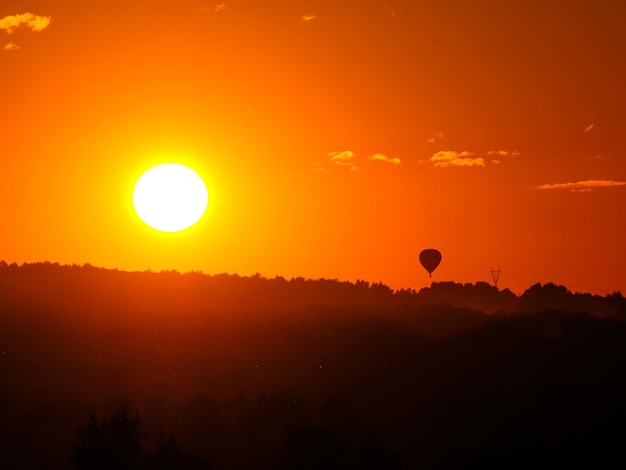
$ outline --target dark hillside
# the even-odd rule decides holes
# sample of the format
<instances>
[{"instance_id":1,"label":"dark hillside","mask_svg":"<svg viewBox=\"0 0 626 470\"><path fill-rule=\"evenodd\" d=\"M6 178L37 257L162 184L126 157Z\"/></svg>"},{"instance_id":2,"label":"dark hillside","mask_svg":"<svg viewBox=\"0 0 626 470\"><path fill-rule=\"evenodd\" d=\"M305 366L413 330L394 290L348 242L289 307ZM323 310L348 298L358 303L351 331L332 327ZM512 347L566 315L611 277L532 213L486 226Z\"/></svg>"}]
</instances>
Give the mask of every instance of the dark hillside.
<instances>
[{"instance_id":1,"label":"dark hillside","mask_svg":"<svg viewBox=\"0 0 626 470\"><path fill-rule=\"evenodd\" d=\"M626 434L621 424L626 417L626 323L616 320L624 315L624 298L618 293L603 298L571 293L556 285L534 286L519 298L486 285L434 284L429 290L395 292L383 285L332 281L175 273L129 273L90 267L44 265L0 266L0 452L10 468L67 468L75 436L95 406L102 417L112 414L126 401L139 413L149 434L145 439L146 452L161 446L159 455L187 456L176 445L158 440L159 428L196 457L211 461L214 468L300 468L311 446L327 458L322 467L360 468L358 462L380 460L382 469L401 463L406 468L455 468L474 462L489 467L526 467L550 460L555 465L584 462L589 465L624 461L620 449ZM512 308L493 315L480 311L481 300L493 307L500 295ZM592 316L601 311L613 319Z\"/></svg>"}]
</instances>

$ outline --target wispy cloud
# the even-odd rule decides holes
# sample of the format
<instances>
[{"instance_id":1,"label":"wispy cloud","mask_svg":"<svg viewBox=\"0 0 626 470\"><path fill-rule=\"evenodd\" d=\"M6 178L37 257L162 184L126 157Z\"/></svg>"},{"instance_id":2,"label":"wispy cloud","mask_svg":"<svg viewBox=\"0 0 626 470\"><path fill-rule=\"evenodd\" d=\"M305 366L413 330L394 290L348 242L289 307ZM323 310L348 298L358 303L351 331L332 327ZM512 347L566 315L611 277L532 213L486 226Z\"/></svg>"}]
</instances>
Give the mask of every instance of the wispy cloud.
<instances>
[{"instance_id":1,"label":"wispy cloud","mask_svg":"<svg viewBox=\"0 0 626 470\"><path fill-rule=\"evenodd\" d=\"M356 153L349 150L345 150L347 151L333 152L328 153L329 161L335 165L349 168L349 170L353 172L362 170L364 168L356 163Z\"/></svg>"},{"instance_id":2,"label":"wispy cloud","mask_svg":"<svg viewBox=\"0 0 626 470\"><path fill-rule=\"evenodd\" d=\"M516 157L521 154L515 150L490 150L484 153L480 153L467 151L461 151L445 150L437 152L427 161L437 167L443 168L448 167L484 167L489 163L495 165L499 165L504 157ZM420 162L425 163L425 161Z\"/></svg>"},{"instance_id":3,"label":"wispy cloud","mask_svg":"<svg viewBox=\"0 0 626 470\"><path fill-rule=\"evenodd\" d=\"M369 159L371 161L375 161L389 163L396 166L401 164L401 160L399 158L395 157L393 158L388 156L384 154L377 153L370 156Z\"/></svg>"},{"instance_id":4,"label":"wispy cloud","mask_svg":"<svg viewBox=\"0 0 626 470\"><path fill-rule=\"evenodd\" d=\"M353 172L366 170L370 167L384 165L399 166L401 162L400 158L394 157L390 157L383 153L376 153L366 157L358 157L356 153L350 150L345 150L341 151L334 151L327 154L328 160L324 163L316 163L314 171L321 172L329 171L333 168L339 168Z\"/></svg>"},{"instance_id":5,"label":"wispy cloud","mask_svg":"<svg viewBox=\"0 0 626 470\"><path fill-rule=\"evenodd\" d=\"M344 164L348 163L352 161L356 158L356 154L349 150L344 151L336 152L329 152L328 154L330 161L339 164Z\"/></svg>"},{"instance_id":6,"label":"wispy cloud","mask_svg":"<svg viewBox=\"0 0 626 470\"><path fill-rule=\"evenodd\" d=\"M0 19L0 30L4 30L9 34L11 34L20 28L24 28L29 29L34 32L40 32L46 29L49 25L51 21L51 17L37 15L30 13L24 13L22 14L6 16Z\"/></svg>"},{"instance_id":7,"label":"wispy cloud","mask_svg":"<svg viewBox=\"0 0 626 470\"><path fill-rule=\"evenodd\" d=\"M621 186L625 186L626 182L622 181L608 180L584 180L584 181L549 184L545 184L538 187L538 189L565 189L577 192L580 191L589 191L600 188L614 187Z\"/></svg>"},{"instance_id":8,"label":"wispy cloud","mask_svg":"<svg viewBox=\"0 0 626 470\"><path fill-rule=\"evenodd\" d=\"M485 166L485 162L484 158L475 156L475 154L465 151L439 151L432 156L429 161L434 164L435 167L462 167Z\"/></svg>"},{"instance_id":9,"label":"wispy cloud","mask_svg":"<svg viewBox=\"0 0 626 470\"><path fill-rule=\"evenodd\" d=\"M216 14L217 13L224 11L227 7L225 3L220 3L216 5L213 10Z\"/></svg>"},{"instance_id":10,"label":"wispy cloud","mask_svg":"<svg viewBox=\"0 0 626 470\"><path fill-rule=\"evenodd\" d=\"M300 21L305 22L309 22L314 20L317 18L315 14L310 13L303 15L300 19Z\"/></svg>"},{"instance_id":11,"label":"wispy cloud","mask_svg":"<svg viewBox=\"0 0 626 470\"><path fill-rule=\"evenodd\" d=\"M485 155L490 158L490 163L497 165L501 164L502 161L501 158L512 157L518 157L521 153L516 150L491 150L487 151Z\"/></svg>"},{"instance_id":12,"label":"wispy cloud","mask_svg":"<svg viewBox=\"0 0 626 470\"><path fill-rule=\"evenodd\" d=\"M427 143L433 144L442 139L443 139L443 133L441 130L440 132L434 133L427 141Z\"/></svg>"},{"instance_id":13,"label":"wispy cloud","mask_svg":"<svg viewBox=\"0 0 626 470\"><path fill-rule=\"evenodd\" d=\"M584 133L588 133L592 131L593 130L599 130L599 127L597 126L593 123L590 124L584 128Z\"/></svg>"},{"instance_id":14,"label":"wispy cloud","mask_svg":"<svg viewBox=\"0 0 626 470\"><path fill-rule=\"evenodd\" d=\"M491 156L504 157L509 156L516 157L520 155L520 153L519 152L515 150L511 151L505 150L491 150L486 153L487 156Z\"/></svg>"},{"instance_id":15,"label":"wispy cloud","mask_svg":"<svg viewBox=\"0 0 626 470\"><path fill-rule=\"evenodd\" d=\"M11 50L17 50L20 48L16 43L12 42L10 42L4 46L4 50L10 51Z\"/></svg>"}]
</instances>

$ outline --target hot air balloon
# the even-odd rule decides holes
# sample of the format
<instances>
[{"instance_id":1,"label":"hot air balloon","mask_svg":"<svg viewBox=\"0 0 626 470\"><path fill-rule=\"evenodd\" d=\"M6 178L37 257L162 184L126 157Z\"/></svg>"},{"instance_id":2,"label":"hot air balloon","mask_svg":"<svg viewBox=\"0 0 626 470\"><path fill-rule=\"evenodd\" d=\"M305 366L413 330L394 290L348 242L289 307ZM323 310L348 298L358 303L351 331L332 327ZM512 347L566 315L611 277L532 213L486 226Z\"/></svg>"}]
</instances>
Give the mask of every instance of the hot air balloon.
<instances>
[{"instance_id":1,"label":"hot air balloon","mask_svg":"<svg viewBox=\"0 0 626 470\"><path fill-rule=\"evenodd\" d=\"M419 255L419 259L422 266L429 272L429 276L432 277L432 272L437 268L441 261L442 257L441 253L435 249L426 249L421 251Z\"/></svg>"}]
</instances>

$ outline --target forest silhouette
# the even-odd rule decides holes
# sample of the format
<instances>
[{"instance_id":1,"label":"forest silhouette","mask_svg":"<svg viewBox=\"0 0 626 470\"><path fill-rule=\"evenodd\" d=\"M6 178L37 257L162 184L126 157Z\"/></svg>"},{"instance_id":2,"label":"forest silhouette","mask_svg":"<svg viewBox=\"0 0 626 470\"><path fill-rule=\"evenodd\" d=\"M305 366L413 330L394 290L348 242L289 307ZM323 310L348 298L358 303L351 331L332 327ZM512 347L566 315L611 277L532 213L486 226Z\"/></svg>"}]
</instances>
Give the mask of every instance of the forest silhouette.
<instances>
[{"instance_id":1,"label":"forest silhouette","mask_svg":"<svg viewBox=\"0 0 626 470\"><path fill-rule=\"evenodd\" d=\"M564 286L536 283L520 295L482 283L435 282L423 290L393 290L381 283L219 274L164 272L129 272L92 267L40 263L19 265L0 262L0 468L14 469L314 469L510 468L584 466L596 468L623 468L626 464L623 446L626 436L626 300L619 291L605 296L571 292Z\"/></svg>"}]
</instances>

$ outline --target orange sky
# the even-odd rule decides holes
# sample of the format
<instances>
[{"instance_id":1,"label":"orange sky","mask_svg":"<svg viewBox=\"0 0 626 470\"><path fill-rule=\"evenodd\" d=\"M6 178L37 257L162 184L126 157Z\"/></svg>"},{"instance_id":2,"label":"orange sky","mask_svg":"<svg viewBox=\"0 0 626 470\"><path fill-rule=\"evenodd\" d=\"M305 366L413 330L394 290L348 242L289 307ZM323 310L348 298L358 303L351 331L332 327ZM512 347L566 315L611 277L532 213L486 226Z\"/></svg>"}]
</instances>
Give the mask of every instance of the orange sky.
<instances>
[{"instance_id":1,"label":"orange sky","mask_svg":"<svg viewBox=\"0 0 626 470\"><path fill-rule=\"evenodd\" d=\"M519 293L535 282L556 282L574 290L603 294L626 289L626 164L623 152L626 117L626 3L613 1L327 0L226 1L172 0L86 2L77 0L7 0L0 7L0 122L1 128L0 259L17 263L49 260L131 270L198 270L211 273L381 281L394 288L427 286L431 280L417 261L421 248L439 248L444 257L432 280L490 281L490 267L503 269L499 285ZM163 161L187 162L205 177L210 191L210 209L201 223L189 231L166 235L145 228L132 211L130 196L135 179L151 165Z\"/></svg>"}]
</instances>

